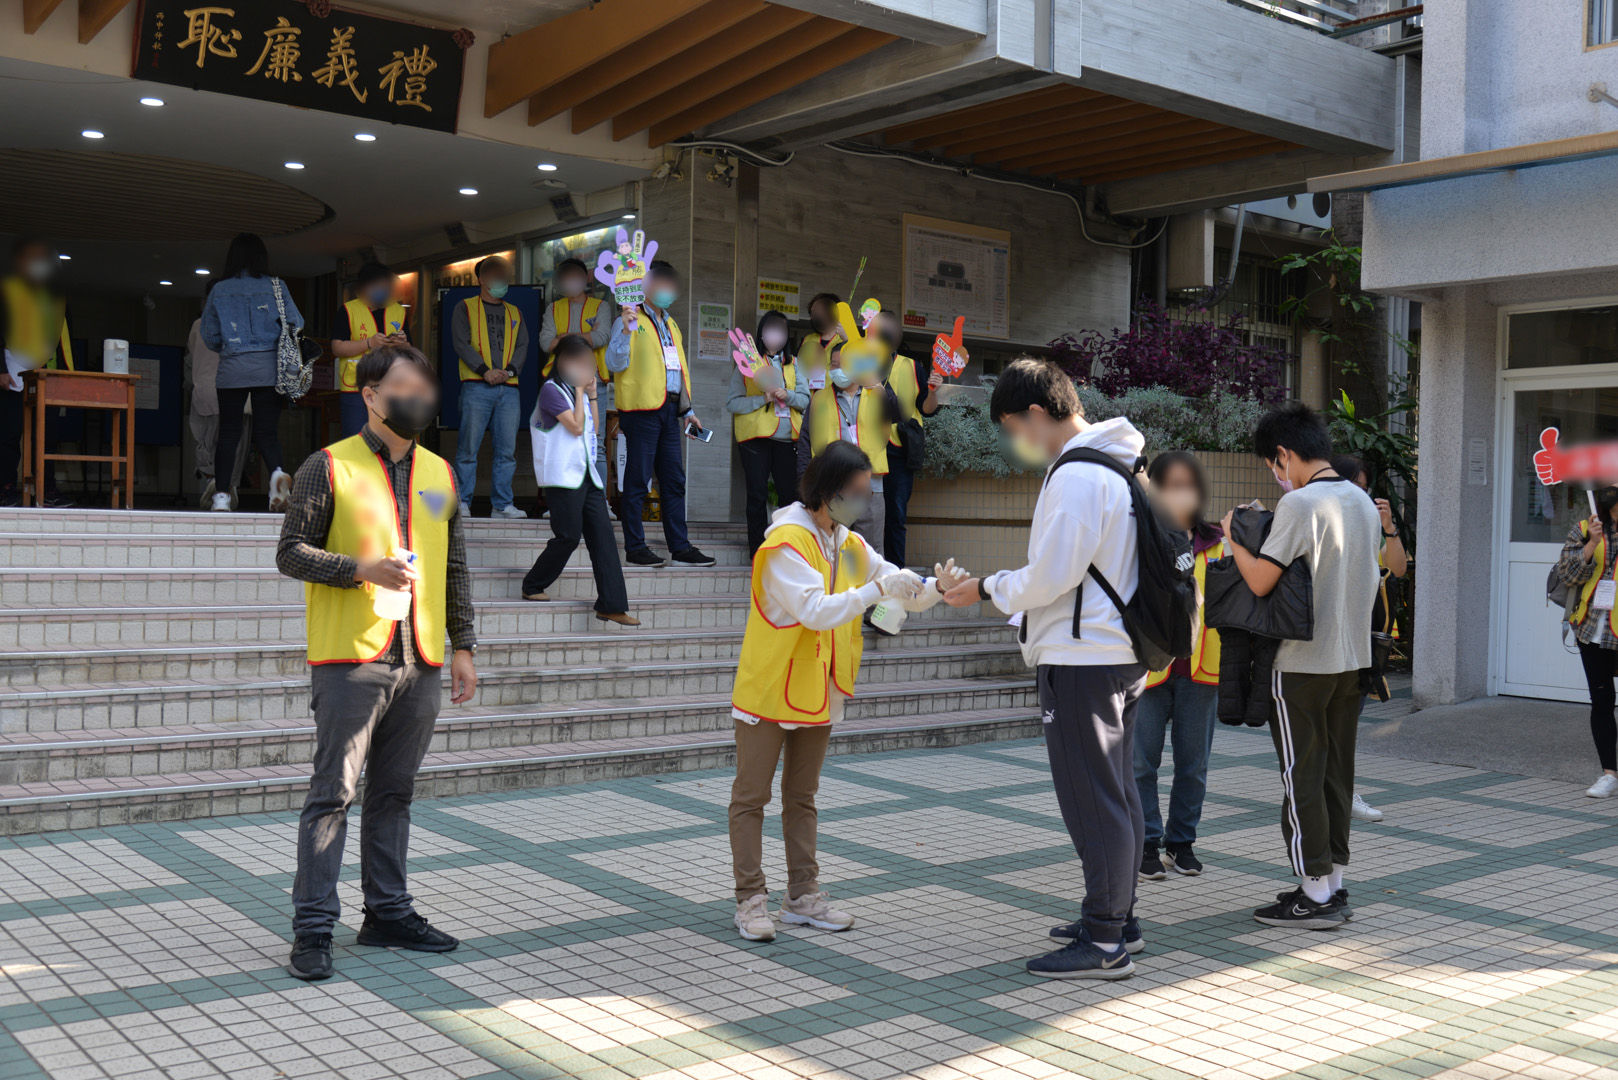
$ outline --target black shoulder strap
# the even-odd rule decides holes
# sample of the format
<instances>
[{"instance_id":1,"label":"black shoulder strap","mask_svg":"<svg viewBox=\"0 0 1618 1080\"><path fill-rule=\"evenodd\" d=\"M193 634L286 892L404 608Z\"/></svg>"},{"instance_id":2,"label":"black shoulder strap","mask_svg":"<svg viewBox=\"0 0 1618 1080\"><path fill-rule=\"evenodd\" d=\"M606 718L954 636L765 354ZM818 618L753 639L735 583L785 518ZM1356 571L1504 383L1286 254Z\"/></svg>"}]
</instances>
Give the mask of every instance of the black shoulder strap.
<instances>
[{"instance_id":1,"label":"black shoulder strap","mask_svg":"<svg viewBox=\"0 0 1618 1080\"><path fill-rule=\"evenodd\" d=\"M1049 469L1043 483L1048 484L1050 477L1062 466L1075 462L1085 462L1107 467L1123 478L1131 486L1131 498L1137 482L1134 471L1124 465L1113 456L1092 448L1079 447L1064 452ZM1114 588L1093 565L1087 571L1087 576L1095 580L1121 614L1124 610L1124 602ZM1082 579L1076 590L1072 624L1072 635L1076 640L1081 637L1081 617L1083 598L1083 584Z\"/></svg>"}]
</instances>

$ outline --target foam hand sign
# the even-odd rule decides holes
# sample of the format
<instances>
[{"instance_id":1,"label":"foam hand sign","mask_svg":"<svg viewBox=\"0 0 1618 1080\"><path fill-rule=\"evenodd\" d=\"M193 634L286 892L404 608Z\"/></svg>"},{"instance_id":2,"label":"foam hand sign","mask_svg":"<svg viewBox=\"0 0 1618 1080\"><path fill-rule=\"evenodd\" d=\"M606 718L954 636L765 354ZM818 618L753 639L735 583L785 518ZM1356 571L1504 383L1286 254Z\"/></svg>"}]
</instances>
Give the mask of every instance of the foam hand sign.
<instances>
[{"instance_id":1,"label":"foam hand sign","mask_svg":"<svg viewBox=\"0 0 1618 1080\"><path fill-rule=\"evenodd\" d=\"M932 365L934 370L946 377L959 377L970 357L962 344L965 316L956 316L952 334L948 336L940 334L936 337L932 354Z\"/></svg>"},{"instance_id":2,"label":"foam hand sign","mask_svg":"<svg viewBox=\"0 0 1618 1080\"><path fill-rule=\"evenodd\" d=\"M647 242L644 231L637 229L632 237L621 227L616 230L616 250L603 251L598 256L595 275L598 280L612 288L615 302L621 307L643 304L645 296L644 292L646 268L655 257L658 247L657 241Z\"/></svg>"},{"instance_id":3,"label":"foam hand sign","mask_svg":"<svg viewBox=\"0 0 1618 1080\"><path fill-rule=\"evenodd\" d=\"M861 304L859 312L859 320L862 331L868 329L879 314L881 310L880 302L874 298L869 298Z\"/></svg>"},{"instance_id":4,"label":"foam hand sign","mask_svg":"<svg viewBox=\"0 0 1618 1080\"><path fill-rule=\"evenodd\" d=\"M880 373L890 359L888 346L869 324L863 326L857 325L854 313L846 302L838 302L836 312L844 341L840 354L840 366L857 384L874 385L880 378ZM862 304L861 313L872 308L880 312L880 305L874 298Z\"/></svg>"},{"instance_id":5,"label":"foam hand sign","mask_svg":"<svg viewBox=\"0 0 1618 1080\"><path fill-rule=\"evenodd\" d=\"M1564 482L1572 482L1590 486L1598 486L1618 480L1618 442L1612 442L1569 447L1561 444L1559 428L1549 427L1542 431L1540 438L1541 448L1533 454L1535 473L1543 485L1553 485Z\"/></svg>"},{"instance_id":6,"label":"foam hand sign","mask_svg":"<svg viewBox=\"0 0 1618 1080\"><path fill-rule=\"evenodd\" d=\"M754 377L761 368L769 366L759 353L752 335L734 326L729 332L733 359L739 371L746 377Z\"/></svg>"}]
</instances>

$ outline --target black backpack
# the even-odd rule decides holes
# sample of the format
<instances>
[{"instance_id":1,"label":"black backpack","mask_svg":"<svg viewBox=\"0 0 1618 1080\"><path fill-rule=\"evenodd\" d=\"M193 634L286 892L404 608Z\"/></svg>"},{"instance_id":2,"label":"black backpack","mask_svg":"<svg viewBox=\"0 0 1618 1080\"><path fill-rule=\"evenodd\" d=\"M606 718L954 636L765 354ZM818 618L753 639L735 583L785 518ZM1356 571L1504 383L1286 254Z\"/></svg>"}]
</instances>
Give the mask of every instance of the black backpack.
<instances>
[{"instance_id":1,"label":"black backpack","mask_svg":"<svg viewBox=\"0 0 1618 1080\"><path fill-rule=\"evenodd\" d=\"M1046 484L1057 469L1074 461L1104 466L1124 478L1129 487L1136 528L1138 563L1138 587L1127 604L1094 565L1087 571L1119 610L1137 658L1150 672L1167 668L1174 659L1189 657L1194 649L1192 639L1197 610L1193 552L1189 533L1174 528L1157 514L1133 471L1108 454L1089 448L1076 448L1063 454L1047 473ZM1081 637L1082 581L1076 595L1073 619L1073 637Z\"/></svg>"}]
</instances>

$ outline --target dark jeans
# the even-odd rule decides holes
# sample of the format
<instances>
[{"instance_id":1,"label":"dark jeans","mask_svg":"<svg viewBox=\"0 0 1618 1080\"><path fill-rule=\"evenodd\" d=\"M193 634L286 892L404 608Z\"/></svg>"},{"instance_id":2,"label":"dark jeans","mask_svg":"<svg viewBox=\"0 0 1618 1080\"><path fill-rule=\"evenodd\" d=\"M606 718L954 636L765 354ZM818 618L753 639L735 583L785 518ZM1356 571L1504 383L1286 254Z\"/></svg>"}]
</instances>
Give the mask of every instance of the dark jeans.
<instances>
[{"instance_id":1,"label":"dark jeans","mask_svg":"<svg viewBox=\"0 0 1618 1080\"><path fill-rule=\"evenodd\" d=\"M1218 687L1173 675L1164 682L1145 690L1139 704L1134 734L1134 774L1142 804L1146 844L1176 847L1195 843L1205 796L1209 757L1216 718ZM1166 832L1160 810L1158 775L1166 734L1172 739L1173 771Z\"/></svg>"},{"instance_id":2,"label":"dark jeans","mask_svg":"<svg viewBox=\"0 0 1618 1080\"><path fill-rule=\"evenodd\" d=\"M17 487L20 483L21 445L24 422L23 393L0 387L0 490Z\"/></svg>"},{"instance_id":3,"label":"dark jeans","mask_svg":"<svg viewBox=\"0 0 1618 1080\"><path fill-rule=\"evenodd\" d=\"M286 400L271 386L246 388L217 388L219 410L219 433L215 456L216 461L234 461L244 424L244 410L250 396L253 409L252 441L259 454L266 472L271 474L282 467L283 463L278 431L280 415Z\"/></svg>"},{"instance_id":4,"label":"dark jeans","mask_svg":"<svg viewBox=\"0 0 1618 1080\"><path fill-rule=\"evenodd\" d=\"M1579 649L1591 701L1590 723L1601 766L1604 771L1618 770L1618 723L1615 719L1615 678L1618 674L1618 650L1581 643Z\"/></svg>"},{"instance_id":5,"label":"dark jeans","mask_svg":"<svg viewBox=\"0 0 1618 1080\"><path fill-rule=\"evenodd\" d=\"M907 510L915 482L915 474L907 462L903 448L890 447L888 457L890 470L884 479L883 495L885 504L884 537L883 553L886 560L900 567L906 566Z\"/></svg>"},{"instance_id":6,"label":"dark jeans","mask_svg":"<svg viewBox=\"0 0 1618 1080\"><path fill-rule=\"evenodd\" d=\"M1144 829L1139 792L1133 776L1133 732L1146 672L1141 664L1081 666L1039 665L1037 682L1047 750L1061 815L1081 861L1086 890L1081 909L1082 924L1096 942L1120 943L1124 925L1133 911Z\"/></svg>"},{"instance_id":7,"label":"dark jeans","mask_svg":"<svg viewBox=\"0 0 1618 1080\"><path fill-rule=\"evenodd\" d=\"M762 545L769 518L768 483L773 478L776 489L776 507L785 506L795 501L797 488L796 447L795 442L766 438L755 438L738 443L738 449L745 481L747 530L750 556Z\"/></svg>"},{"instance_id":8,"label":"dark jeans","mask_svg":"<svg viewBox=\"0 0 1618 1080\"><path fill-rule=\"evenodd\" d=\"M1348 865L1357 732L1361 697L1358 671L1324 674L1275 672L1271 673L1275 713L1270 727L1283 779L1282 833L1295 874L1322 877L1332 872L1334 864Z\"/></svg>"},{"instance_id":9,"label":"dark jeans","mask_svg":"<svg viewBox=\"0 0 1618 1080\"><path fill-rule=\"evenodd\" d=\"M620 513L626 554L648 549L642 518L642 509L651 479L655 471L660 493L661 518L665 539L672 555L691 549L687 531L685 502L684 435L676 397L671 394L660 409L619 412L620 430L626 438L627 460L622 486Z\"/></svg>"},{"instance_id":10,"label":"dark jeans","mask_svg":"<svg viewBox=\"0 0 1618 1080\"><path fill-rule=\"evenodd\" d=\"M376 662L323 664L311 668L312 702L316 731L312 779L299 823L298 868L293 887L294 934L330 933L341 915L337 891L350 804L354 801L362 770L366 778L361 821L361 885L365 908L381 919L398 919L413 912L405 871L415 777L431 740L442 697L440 669L417 663L398 665Z\"/></svg>"},{"instance_id":11,"label":"dark jeans","mask_svg":"<svg viewBox=\"0 0 1618 1080\"><path fill-rule=\"evenodd\" d=\"M625 583L616 548L611 521L603 492L586 477L579 488L544 487L553 536L523 579L522 590L525 595L545 591L556 581L582 538L589 552L597 591L595 610L603 614L621 614L627 611L628 603Z\"/></svg>"},{"instance_id":12,"label":"dark jeans","mask_svg":"<svg viewBox=\"0 0 1618 1080\"><path fill-rule=\"evenodd\" d=\"M345 438L358 434L368 421L368 411L364 405L363 396L357 392L345 392L339 394L340 434Z\"/></svg>"}]
</instances>

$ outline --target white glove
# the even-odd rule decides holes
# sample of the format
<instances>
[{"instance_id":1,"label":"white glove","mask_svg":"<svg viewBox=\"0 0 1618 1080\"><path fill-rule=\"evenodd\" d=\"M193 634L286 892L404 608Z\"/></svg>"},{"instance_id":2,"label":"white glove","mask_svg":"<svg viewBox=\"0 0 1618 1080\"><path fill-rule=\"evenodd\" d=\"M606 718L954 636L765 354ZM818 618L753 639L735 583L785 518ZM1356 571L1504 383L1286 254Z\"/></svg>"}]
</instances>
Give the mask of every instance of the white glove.
<instances>
[{"instance_id":1,"label":"white glove","mask_svg":"<svg viewBox=\"0 0 1618 1080\"><path fill-rule=\"evenodd\" d=\"M908 570L900 570L880 577L876 581L883 597L904 600L913 599L920 596L925 583L918 575Z\"/></svg>"},{"instance_id":2,"label":"white glove","mask_svg":"<svg viewBox=\"0 0 1618 1080\"><path fill-rule=\"evenodd\" d=\"M963 567L957 567L954 559L950 558L944 564L935 564L935 576L939 583L940 592L946 592L970 578L970 572Z\"/></svg>"}]
</instances>

